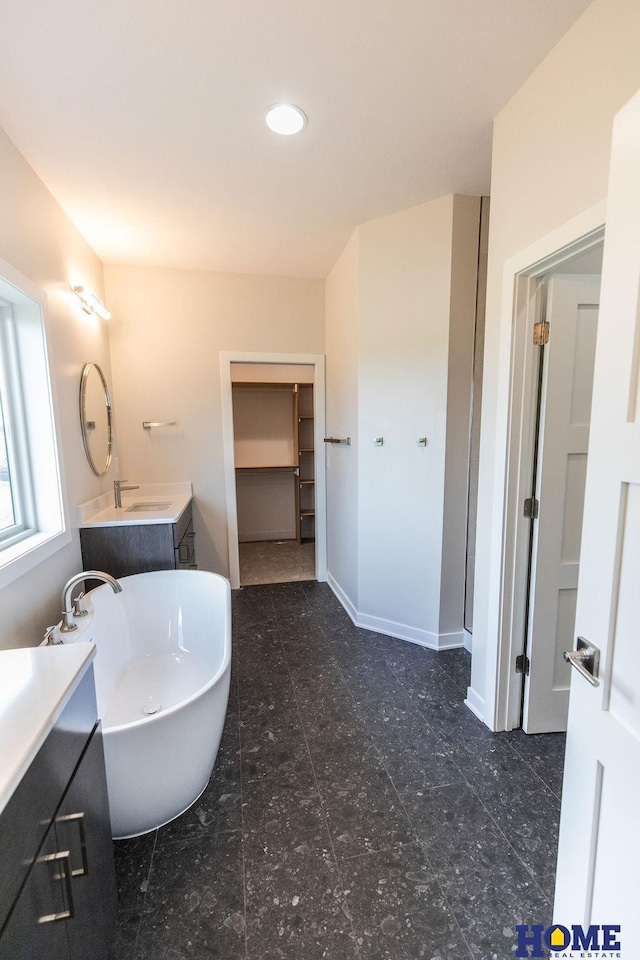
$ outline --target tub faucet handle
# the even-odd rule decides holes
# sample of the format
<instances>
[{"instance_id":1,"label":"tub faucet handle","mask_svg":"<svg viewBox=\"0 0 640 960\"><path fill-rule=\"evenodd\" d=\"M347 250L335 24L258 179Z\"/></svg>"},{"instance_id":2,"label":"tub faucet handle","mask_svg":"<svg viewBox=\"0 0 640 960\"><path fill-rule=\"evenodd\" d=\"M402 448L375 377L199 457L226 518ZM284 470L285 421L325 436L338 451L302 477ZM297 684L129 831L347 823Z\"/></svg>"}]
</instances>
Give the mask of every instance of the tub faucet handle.
<instances>
[{"instance_id":1,"label":"tub faucet handle","mask_svg":"<svg viewBox=\"0 0 640 960\"><path fill-rule=\"evenodd\" d=\"M84 602L85 592L80 592L73 602L73 608L72 612L74 618L81 618L89 615Z\"/></svg>"},{"instance_id":2,"label":"tub faucet handle","mask_svg":"<svg viewBox=\"0 0 640 960\"><path fill-rule=\"evenodd\" d=\"M57 625L53 625L46 628L43 638L42 645L59 645L63 643L63 642L59 634L56 634Z\"/></svg>"}]
</instances>

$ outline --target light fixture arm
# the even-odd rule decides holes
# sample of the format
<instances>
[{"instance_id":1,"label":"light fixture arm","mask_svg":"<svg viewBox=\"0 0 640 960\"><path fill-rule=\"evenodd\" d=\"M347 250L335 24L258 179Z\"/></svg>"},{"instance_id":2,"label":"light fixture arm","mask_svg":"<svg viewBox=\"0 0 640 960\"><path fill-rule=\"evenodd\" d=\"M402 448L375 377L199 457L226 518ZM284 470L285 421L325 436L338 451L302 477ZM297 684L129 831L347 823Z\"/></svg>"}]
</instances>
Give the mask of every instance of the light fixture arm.
<instances>
[{"instance_id":1,"label":"light fixture arm","mask_svg":"<svg viewBox=\"0 0 640 960\"><path fill-rule=\"evenodd\" d=\"M111 314L104 303L92 292L80 285L76 285L71 288L81 301L83 311L89 314L94 314L104 320L111 320Z\"/></svg>"}]
</instances>

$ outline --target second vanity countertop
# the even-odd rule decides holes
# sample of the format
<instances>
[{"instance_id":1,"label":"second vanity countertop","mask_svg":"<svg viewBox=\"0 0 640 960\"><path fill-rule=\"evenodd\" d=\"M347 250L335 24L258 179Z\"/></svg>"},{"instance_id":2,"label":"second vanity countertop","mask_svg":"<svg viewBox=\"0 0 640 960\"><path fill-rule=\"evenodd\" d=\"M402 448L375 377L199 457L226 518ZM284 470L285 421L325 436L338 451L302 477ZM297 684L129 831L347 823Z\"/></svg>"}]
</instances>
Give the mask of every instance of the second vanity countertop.
<instances>
[{"instance_id":1,"label":"second vanity countertop","mask_svg":"<svg viewBox=\"0 0 640 960\"><path fill-rule=\"evenodd\" d=\"M166 484L140 484L136 490L122 490L122 508L116 509L114 505L114 495L111 491L78 506L78 526L82 528L165 523L171 524L176 523L192 500L192 483L168 483ZM142 508L134 509L141 504Z\"/></svg>"},{"instance_id":2,"label":"second vanity countertop","mask_svg":"<svg viewBox=\"0 0 640 960\"><path fill-rule=\"evenodd\" d=\"M13 649L0 651L0 814L4 809L12 795L95 656L95 644L82 642L68 645Z\"/></svg>"}]
</instances>

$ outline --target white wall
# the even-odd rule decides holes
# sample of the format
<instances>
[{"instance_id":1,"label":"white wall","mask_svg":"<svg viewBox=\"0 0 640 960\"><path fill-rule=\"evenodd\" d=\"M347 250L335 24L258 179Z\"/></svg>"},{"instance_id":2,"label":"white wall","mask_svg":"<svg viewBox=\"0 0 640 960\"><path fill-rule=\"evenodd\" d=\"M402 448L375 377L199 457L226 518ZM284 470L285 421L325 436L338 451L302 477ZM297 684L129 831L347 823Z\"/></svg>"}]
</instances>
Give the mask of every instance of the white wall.
<instances>
[{"instance_id":1,"label":"white wall","mask_svg":"<svg viewBox=\"0 0 640 960\"><path fill-rule=\"evenodd\" d=\"M293 473L272 473L245 471L236 474L236 488L238 531L238 542L295 539L296 535L295 478Z\"/></svg>"},{"instance_id":2,"label":"white wall","mask_svg":"<svg viewBox=\"0 0 640 960\"><path fill-rule=\"evenodd\" d=\"M361 438L359 465L359 610L367 616L416 628L438 636L446 437L446 401L453 209L452 195L359 227L360 267L359 433ZM418 447L416 438L428 436L427 448ZM384 436L384 447L373 446L375 436Z\"/></svg>"},{"instance_id":3,"label":"white wall","mask_svg":"<svg viewBox=\"0 0 640 960\"><path fill-rule=\"evenodd\" d=\"M498 632L500 628L500 594L506 441L512 316L508 292L513 278L504 276L506 261L586 212L606 197L612 117L640 86L640 4L635 0L596 0L553 50L496 119L494 130L487 306L477 540L472 677L469 699L491 727L495 725Z\"/></svg>"},{"instance_id":4,"label":"white wall","mask_svg":"<svg viewBox=\"0 0 640 960\"><path fill-rule=\"evenodd\" d=\"M467 545L467 510L470 469L470 444L472 405L476 300L478 276L481 198L455 196L453 210L452 243L446 412L446 446L439 632L441 636L461 630L461 615L464 621L464 601Z\"/></svg>"},{"instance_id":5,"label":"white wall","mask_svg":"<svg viewBox=\"0 0 640 960\"><path fill-rule=\"evenodd\" d=\"M326 379L327 391L326 412L327 436L342 438L351 437L351 446L327 446L327 565L330 583L341 592L344 601L353 613L358 607L358 321L358 232L356 230L326 280Z\"/></svg>"},{"instance_id":6,"label":"white wall","mask_svg":"<svg viewBox=\"0 0 640 960\"><path fill-rule=\"evenodd\" d=\"M205 569L229 574L222 434L219 351L318 354L324 353L324 281L135 267L105 266L106 293L113 316L110 328L121 474L131 481L191 480L194 488L194 518L198 564ZM178 427L149 432L142 429L142 420L178 420Z\"/></svg>"},{"instance_id":7,"label":"white wall","mask_svg":"<svg viewBox=\"0 0 640 960\"><path fill-rule=\"evenodd\" d=\"M352 446L332 448L328 478L330 580L360 624L436 646L462 643L466 486L466 456L468 448L479 199L449 196L360 226L327 282L327 361L329 398L336 394L327 426L334 436L352 436ZM462 471L451 483L445 520L445 468ZM427 447L418 446L417 438L427 436ZM383 446L374 446L374 437L383 437ZM443 588L443 569L450 578ZM357 397L352 385L357 377Z\"/></svg>"},{"instance_id":8,"label":"white wall","mask_svg":"<svg viewBox=\"0 0 640 960\"><path fill-rule=\"evenodd\" d=\"M46 625L59 621L61 591L65 581L82 568L75 518L75 505L102 492L109 487L111 477L99 480L91 472L84 455L78 413L78 394L82 367L88 360L100 364L110 385L111 379L107 324L83 313L76 298L69 289L72 284L82 284L104 297L102 267L100 262L38 178L4 133L0 130L0 222L0 256L47 293L52 352L53 382L57 393L68 504L73 532L72 543L0 592L0 647L27 646L39 642Z\"/></svg>"}]
</instances>

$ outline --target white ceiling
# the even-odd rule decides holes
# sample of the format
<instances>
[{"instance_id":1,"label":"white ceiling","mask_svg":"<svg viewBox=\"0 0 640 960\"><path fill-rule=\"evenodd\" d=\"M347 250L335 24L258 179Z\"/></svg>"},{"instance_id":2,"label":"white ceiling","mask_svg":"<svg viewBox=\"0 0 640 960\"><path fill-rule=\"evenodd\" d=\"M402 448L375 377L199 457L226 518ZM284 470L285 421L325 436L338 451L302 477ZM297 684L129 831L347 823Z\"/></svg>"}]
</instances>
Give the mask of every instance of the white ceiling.
<instances>
[{"instance_id":1,"label":"white ceiling","mask_svg":"<svg viewBox=\"0 0 640 960\"><path fill-rule=\"evenodd\" d=\"M213 0L3 0L0 69L0 123L104 262L325 277L356 225L451 192L478 194L489 192L491 120L589 3L585 0ZM285 99L303 107L310 121L302 135L284 138L272 134L262 121L267 106Z\"/></svg>"}]
</instances>

